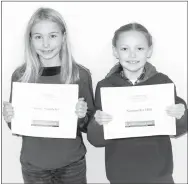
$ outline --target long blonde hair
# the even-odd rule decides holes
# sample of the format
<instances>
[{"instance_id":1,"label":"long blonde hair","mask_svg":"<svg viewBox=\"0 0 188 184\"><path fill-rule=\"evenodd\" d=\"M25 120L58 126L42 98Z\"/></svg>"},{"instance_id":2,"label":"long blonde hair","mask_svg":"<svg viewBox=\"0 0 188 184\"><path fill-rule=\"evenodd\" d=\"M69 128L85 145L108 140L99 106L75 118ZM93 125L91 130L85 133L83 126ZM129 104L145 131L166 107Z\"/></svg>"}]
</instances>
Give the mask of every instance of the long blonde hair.
<instances>
[{"instance_id":1,"label":"long blonde hair","mask_svg":"<svg viewBox=\"0 0 188 184\"><path fill-rule=\"evenodd\" d=\"M38 22L42 20L49 20L58 24L61 30L65 37L65 40L60 51L61 67L61 72L60 74L61 82L66 84L73 83L74 83L79 80L79 69L78 65L74 60L71 53L70 45L69 41L67 28L64 20L61 15L61 14L54 10L49 8L39 8L32 16L29 21L27 27L25 35L25 41L24 64L20 67L18 68L16 73L18 72L20 77L19 80L21 82L37 82L38 77L40 76L42 71L41 70L42 65L37 54L33 48L32 49L31 40L31 30L34 25Z\"/></svg>"}]
</instances>

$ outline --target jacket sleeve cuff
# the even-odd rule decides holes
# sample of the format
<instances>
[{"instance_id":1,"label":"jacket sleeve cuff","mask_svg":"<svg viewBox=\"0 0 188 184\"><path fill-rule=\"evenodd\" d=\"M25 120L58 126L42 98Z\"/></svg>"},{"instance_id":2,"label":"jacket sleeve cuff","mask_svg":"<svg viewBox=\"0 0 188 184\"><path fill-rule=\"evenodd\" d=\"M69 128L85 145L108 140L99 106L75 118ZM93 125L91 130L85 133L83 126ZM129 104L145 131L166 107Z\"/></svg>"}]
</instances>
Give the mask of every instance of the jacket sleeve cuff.
<instances>
[{"instance_id":1,"label":"jacket sleeve cuff","mask_svg":"<svg viewBox=\"0 0 188 184\"><path fill-rule=\"evenodd\" d=\"M104 147L106 144L106 140L104 139L104 135L103 126L98 124L95 120L95 118L93 117L88 126L87 138L88 140L93 146L98 147Z\"/></svg>"}]
</instances>

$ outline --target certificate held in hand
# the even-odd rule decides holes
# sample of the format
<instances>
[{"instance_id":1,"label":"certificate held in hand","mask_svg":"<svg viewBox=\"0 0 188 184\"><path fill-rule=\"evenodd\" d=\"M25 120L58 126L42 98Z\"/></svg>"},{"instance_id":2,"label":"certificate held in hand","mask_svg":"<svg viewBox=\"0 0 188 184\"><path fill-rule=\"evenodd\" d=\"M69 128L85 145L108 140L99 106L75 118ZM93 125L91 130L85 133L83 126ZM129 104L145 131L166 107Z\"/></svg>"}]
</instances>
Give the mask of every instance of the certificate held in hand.
<instances>
[{"instance_id":1,"label":"certificate held in hand","mask_svg":"<svg viewBox=\"0 0 188 184\"><path fill-rule=\"evenodd\" d=\"M176 125L175 118L171 117L167 115L166 110L167 106L174 104L174 84L170 84L162 84L142 86L126 87L107 87L101 88L101 98L103 111L113 116L113 120L107 124L103 125L104 127L104 139L114 139L121 138L138 137L160 135L176 135Z\"/></svg>"},{"instance_id":2,"label":"certificate held in hand","mask_svg":"<svg viewBox=\"0 0 188 184\"><path fill-rule=\"evenodd\" d=\"M12 101L12 105L14 109L14 117L12 120L12 134L18 134L28 136L40 137L59 138L68 138L75 139L77 130L77 117L75 113L75 107L78 100L78 84L45 84L31 83L27 83L13 82Z\"/></svg>"}]
</instances>

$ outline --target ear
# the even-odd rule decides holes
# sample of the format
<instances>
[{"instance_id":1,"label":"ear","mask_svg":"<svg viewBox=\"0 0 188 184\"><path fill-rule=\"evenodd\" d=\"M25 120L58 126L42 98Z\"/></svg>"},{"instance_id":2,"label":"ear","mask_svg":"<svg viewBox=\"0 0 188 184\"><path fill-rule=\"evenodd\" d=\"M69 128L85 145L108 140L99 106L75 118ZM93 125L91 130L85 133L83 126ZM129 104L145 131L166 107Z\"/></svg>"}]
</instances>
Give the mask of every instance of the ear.
<instances>
[{"instance_id":1,"label":"ear","mask_svg":"<svg viewBox=\"0 0 188 184\"><path fill-rule=\"evenodd\" d=\"M152 55L153 50L153 46L152 44L149 48L147 55L147 58L150 58Z\"/></svg>"},{"instance_id":2,"label":"ear","mask_svg":"<svg viewBox=\"0 0 188 184\"><path fill-rule=\"evenodd\" d=\"M112 46L113 54L116 59L120 59L119 58L116 47Z\"/></svg>"}]
</instances>

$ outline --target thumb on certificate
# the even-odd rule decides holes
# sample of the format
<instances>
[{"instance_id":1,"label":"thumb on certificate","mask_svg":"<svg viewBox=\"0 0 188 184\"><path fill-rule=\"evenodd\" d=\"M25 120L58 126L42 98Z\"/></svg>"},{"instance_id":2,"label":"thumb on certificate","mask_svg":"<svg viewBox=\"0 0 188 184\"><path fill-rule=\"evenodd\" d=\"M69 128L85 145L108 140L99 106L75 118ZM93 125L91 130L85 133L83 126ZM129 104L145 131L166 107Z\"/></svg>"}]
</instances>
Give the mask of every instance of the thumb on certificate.
<instances>
[{"instance_id":1,"label":"thumb on certificate","mask_svg":"<svg viewBox=\"0 0 188 184\"><path fill-rule=\"evenodd\" d=\"M3 100L3 104L4 108L13 108L12 104L10 102L4 101Z\"/></svg>"},{"instance_id":2,"label":"thumb on certificate","mask_svg":"<svg viewBox=\"0 0 188 184\"><path fill-rule=\"evenodd\" d=\"M77 100L81 101L84 101L84 97L82 97Z\"/></svg>"},{"instance_id":3,"label":"thumb on certificate","mask_svg":"<svg viewBox=\"0 0 188 184\"><path fill-rule=\"evenodd\" d=\"M107 118L112 118L112 114L111 116L110 114L103 111L99 112L104 116L109 117Z\"/></svg>"},{"instance_id":4,"label":"thumb on certificate","mask_svg":"<svg viewBox=\"0 0 188 184\"><path fill-rule=\"evenodd\" d=\"M4 106L10 104L9 102L5 101L3 101L3 104Z\"/></svg>"}]
</instances>

